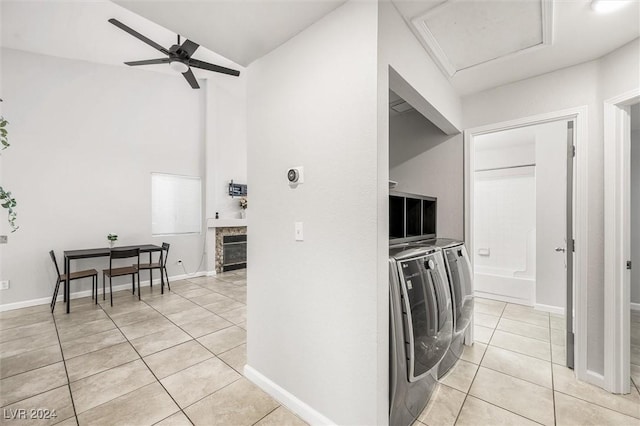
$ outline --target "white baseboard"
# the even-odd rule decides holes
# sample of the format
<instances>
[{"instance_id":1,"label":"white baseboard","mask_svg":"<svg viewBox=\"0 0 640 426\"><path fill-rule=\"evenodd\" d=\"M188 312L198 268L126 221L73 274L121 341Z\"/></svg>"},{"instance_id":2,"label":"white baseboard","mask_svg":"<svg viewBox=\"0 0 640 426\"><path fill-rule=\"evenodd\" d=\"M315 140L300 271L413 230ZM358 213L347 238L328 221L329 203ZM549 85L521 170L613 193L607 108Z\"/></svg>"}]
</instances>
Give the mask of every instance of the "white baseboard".
<instances>
[{"instance_id":1,"label":"white baseboard","mask_svg":"<svg viewBox=\"0 0 640 426\"><path fill-rule=\"evenodd\" d=\"M636 303L630 302L630 306L631 310L636 311L640 311L640 303Z\"/></svg>"},{"instance_id":2,"label":"white baseboard","mask_svg":"<svg viewBox=\"0 0 640 426\"><path fill-rule=\"evenodd\" d=\"M208 271L206 274L206 276L216 276L217 274L218 273L214 270L212 271Z\"/></svg>"},{"instance_id":3,"label":"white baseboard","mask_svg":"<svg viewBox=\"0 0 640 426\"><path fill-rule=\"evenodd\" d=\"M518 304L528 306L532 306L522 299L506 296L490 293L479 291L474 291L474 296L476 297L488 299L496 300L504 302Z\"/></svg>"},{"instance_id":4,"label":"white baseboard","mask_svg":"<svg viewBox=\"0 0 640 426\"><path fill-rule=\"evenodd\" d=\"M534 305L534 309L539 311L551 313L560 315L564 315L565 309L562 307L550 305L540 304L535 303L537 304Z\"/></svg>"},{"instance_id":5,"label":"white baseboard","mask_svg":"<svg viewBox=\"0 0 640 426\"><path fill-rule=\"evenodd\" d=\"M0 305L0 312L2 312L39 305L49 304L51 301L51 297L46 297L35 299L11 303L3 304ZM202 271L192 274L183 274L169 277L170 282L191 278L205 276L209 273ZM91 290L84 290L71 293L69 298L76 299L91 296ZM113 286L113 291L126 290L131 288L131 283L126 283ZM60 290L57 300L59 302L63 301L62 284ZM149 286L149 280L139 282L141 287L145 287ZM161 279L154 279L153 284L161 284ZM101 295L101 286L99 282L98 288Z\"/></svg>"},{"instance_id":6,"label":"white baseboard","mask_svg":"<svg viewBox=\"0 0 640 426\"><path fill-rule=\"evenodd\" d=\"M287 408L296 414L311 425L332 425L336 424L308 405L281 387L249 365L244 365L244 374L246 378L255 384Z\"/></svg>"},{"instance_id":7,"label":"white baseboard","mask_svg":"<svg viewBox=\"0 0 640 426\"><path fill-rule=\"evenodd\" d=\"M605 389L605 380L604 376L591 370L587 370L586 373L586 381L589 383L599 387Z\"/></svg>"}]
</instances>

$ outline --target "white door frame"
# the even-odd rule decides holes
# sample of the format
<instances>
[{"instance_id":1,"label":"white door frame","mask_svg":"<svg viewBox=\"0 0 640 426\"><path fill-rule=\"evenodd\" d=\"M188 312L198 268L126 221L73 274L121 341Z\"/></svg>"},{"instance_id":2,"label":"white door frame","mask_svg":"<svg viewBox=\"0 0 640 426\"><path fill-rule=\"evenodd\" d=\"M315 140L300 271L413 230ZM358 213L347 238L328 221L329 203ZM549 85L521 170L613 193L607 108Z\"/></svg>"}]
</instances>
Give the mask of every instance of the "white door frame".
<instances>
[{"instance_id":1,"label":"white door frame","mask_svg":"<svg viewBox=\"0 0 640 426\"><path fill-rule=\"evenodd\" d=\"M574 171L574 236L576 241L574 269L574 290L575 330L574 351L575 355L574 372L578 379L591 382L600 386L603 385L593 375L587 373L587 293L586 280L588 268L588 246L587 242L589 209L588 208L588 143L587 126L588 110L587 105L567 109L473 128L464 131L465 155L465 203L468 207L465 212L465 239L470 253L474 253L473 229L472 216L473 218L474 180L470 178L475 167L473 155L474 149L474 137L484 134L526 126L561 120L575 120L576 126L575 142L576 146L576 161ZM474 256L470 256L472 263Z\"/></svg>"},{"instance_id":2,"label":"white door frame","mask_svg":"<svg viewBox=\"0 0 640 426\"><path fill-rule=\"evenodd\" d=\"M636 89L604 101L604 208L605 228L604 335L604 367L605 389L614 393L630 393L630 272L626 268L626 261L630 259L630 105L640 101L640 89Z\"/></svg>"}]
</instances>

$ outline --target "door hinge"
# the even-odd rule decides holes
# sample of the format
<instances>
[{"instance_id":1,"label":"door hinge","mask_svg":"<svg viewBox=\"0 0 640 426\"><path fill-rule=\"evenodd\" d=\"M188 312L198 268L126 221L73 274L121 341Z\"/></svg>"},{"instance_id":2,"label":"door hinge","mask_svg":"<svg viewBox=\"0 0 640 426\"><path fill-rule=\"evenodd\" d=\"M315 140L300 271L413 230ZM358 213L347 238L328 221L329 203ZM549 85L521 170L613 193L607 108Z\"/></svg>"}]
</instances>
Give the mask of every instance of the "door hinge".
<instances>
[{"instance_id":1,"label":"door hinge","mask_svg":"<svg viewBox=\"0 0 640 426\"><path fill-rule=\"evenodd\" d=\"M576 244L575 239L572 239L571 242L571 252L575 252L575 246Z\"/></svg>"},{"instance_id":2,"label":"door hinge","mask_svg":"<svg viewBox=\"0 0 640 426\"><path fill-rule=\"evenodd\" d=\"M626 264L626 268L627 270L631 270L632 268L632 261L627 261Z\"/></svg>"},{"instance_id":3,"label":"door hinge","mask_svg":"<svg viewBox=\"0 0 640 426\"><path fill-rule=\"evenodd\" d=\"M572 149L573 157L577 156L576 155L576 146L574 145L573 144Z\"/></svg>"}]
</instances>

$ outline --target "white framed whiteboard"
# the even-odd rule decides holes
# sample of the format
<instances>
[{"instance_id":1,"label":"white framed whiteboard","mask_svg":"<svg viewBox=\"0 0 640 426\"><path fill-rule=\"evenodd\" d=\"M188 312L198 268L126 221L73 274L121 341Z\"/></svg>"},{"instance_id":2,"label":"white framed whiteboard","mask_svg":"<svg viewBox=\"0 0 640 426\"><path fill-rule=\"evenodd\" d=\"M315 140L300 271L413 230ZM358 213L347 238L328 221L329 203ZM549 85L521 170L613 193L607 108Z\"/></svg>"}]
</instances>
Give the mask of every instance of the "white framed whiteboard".
<instances>
[{"instance_id":1,"label":"white framed whiteboard","mask_svg":"<svg viewBox=\"0 0 640 426\"><path fill-rule=\"evenodd\" d=\"M201 178L197 177L157 173L151 173L151 199L152 221L152 236L202 233L202 189Z\"/></svg>"}]
</instances>

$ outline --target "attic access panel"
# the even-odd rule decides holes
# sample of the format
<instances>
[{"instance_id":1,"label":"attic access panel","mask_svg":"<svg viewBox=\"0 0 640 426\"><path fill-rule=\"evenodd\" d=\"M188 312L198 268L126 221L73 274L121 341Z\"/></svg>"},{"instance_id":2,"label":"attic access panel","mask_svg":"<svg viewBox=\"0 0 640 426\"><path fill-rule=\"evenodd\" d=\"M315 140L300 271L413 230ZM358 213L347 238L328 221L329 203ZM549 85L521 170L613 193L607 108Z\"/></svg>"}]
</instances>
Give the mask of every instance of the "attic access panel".
<instances>
[{"instance_id":1,"label":"attic access panel","mask_svg":"<svg viewBox=\"0 0 640 426\"><path fill-rule=\"evenodd\" d=\"M459 71L501 58L551 44L552 40L552 28L553 4L552 0L508 1L484 0L480 1L449 0L418 16L411 21L421 43L447 76L452 77Z\"/></svg>"}]
</instances>

